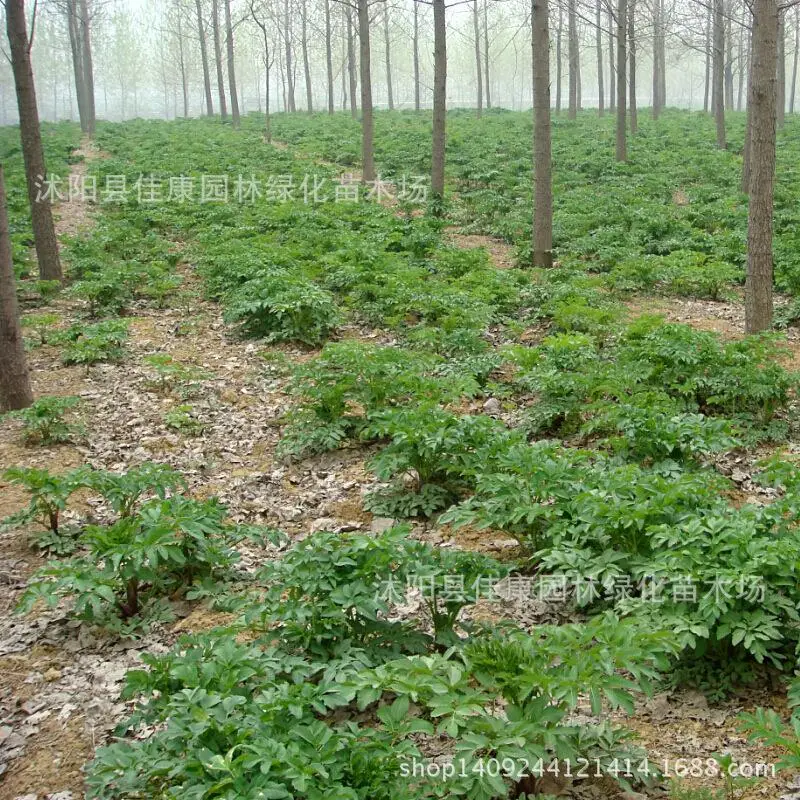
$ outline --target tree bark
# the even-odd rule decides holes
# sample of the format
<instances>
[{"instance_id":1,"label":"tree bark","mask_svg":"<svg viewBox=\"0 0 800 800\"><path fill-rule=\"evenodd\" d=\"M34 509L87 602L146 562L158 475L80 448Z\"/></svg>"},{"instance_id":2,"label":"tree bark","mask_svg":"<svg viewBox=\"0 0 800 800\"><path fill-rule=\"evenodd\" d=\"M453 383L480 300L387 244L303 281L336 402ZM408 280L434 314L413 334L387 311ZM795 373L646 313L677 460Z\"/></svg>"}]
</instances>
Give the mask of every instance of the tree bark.
<instances>
[{"instance_id":1,"label":"tree bark","mask_svg":"<svg viewBox=\"0 0 800 800\"><path fill-rule=\"evenodd\" d=\"M562 98L562 84L563 80L562 69L562 41L563 19L563 11L562 0L558 0L558 24L556 34L556 46L555 50L556 70L556 82L555 112L557 116L561 113Z\"/></svg>"},{"instance_id":2,"label":"tree bark","mask_svg":"<svg viewBox=\"0 0 800 800\"><path fill-rule=\"evenodd\" d=\"M220 114L223 121L227 119L227 108L222 61L222 56L219 25L219 19L218 0L212 0L212 22L215 56L218 89L220 105Z\"/></svg>"},{"instance_id":3,"label":"tree bark","mask_svg":"<svg viewBox=\"0 0 800 800\"><path fill-rule=\"evenodd\" d=\"M307 19L307 9L306 0L301 0L301 47L303 60L304 76L306 92L306 107L309 114L313 113L313 97L308 46Z\"/></svg>"},{"instance_id":4,"label":"tree bark","mask_svg":"<svg viewBox=\"0 0 800 800\"><path fill-rule=\"evenodd\" d=\"M324 0L325 22L326 69L328 111L329 115L334 113L334 82L332 52L332 33L330 0Z\"/></svg>"},{"instance_id":5,"label":"tree bark","mask_svg":"<svg viewBox=\"0 0 800 800\"><path fill-rule=\"evenodd\" d=\"M234 44L233 31L230 6L230 0L223 0L225 9L226 40L227 60L229 84L231 100L231 113L233 126L236 130L240 127L240 113L235 71Z\"/></svg>"},{"instance_id":6,"label":"tree bark","mask_svg":"<svg viewBox=\"0 0 800 800\"><path fill-rule=\"evenodd\" d=\"M750 98L752 91L753 67L753 36L751 31L748 48L749 55L748 60L749 67L748 71L747 90L748 101L747 104L747 114L744 146L741 191L748 195L750 190L751 168L752 136L753 123L752 112L752 107L750 103Z\"/></svg>"},{"instance_id":7,"label":"tree bark","mask_svg":"<svg viewBox=\"0 0 800 800\"><path fill-rule=\"evenodd\" d=\"M179 68L181 80L183 107L183 117L187 119L189 115L188 102L188 81L183 39L181 10L178 8L177 25L177 32L179 55Z\"/></svg>"},{"instance_id":8,"label":"tree bark","mask_svg":"<svg viewBox=\"0 0 800 800\"><path fill-rule=\"evenodd\" d=\"M598 113L600 117L604 116L604 71L602 41L601 2L601 0L597 0L596 5L596 39L597 61L598 89Z\"/></svg>"},{"instance_id":9,"label":"tree bark","mask_svg":"<svg viewBox=\"0 0 800 800\"><path fill-rule=\"evenodd\" d=\"M794 114L798 64L798 54L800 51L800 6L795 6L795 28L793 62L789 106L789 112Z\"/></svg>"},{"instance_id":10,"label":"tree bark","mask_svg":"<svg viewBox=\"0 0 800 800\"><path fill-rule=\"evenodd\" d=\"M568 79L569 83L568 114L569 119L576 119L578 106L578 83L579 79L578 72L578 64L579 58L576 13L576 0L568 0Z\"/></svg>"},{"instance_id":11,"label":"tree bark","mask_svg":"<svg viewBox=\"0 0 800 800\"><path fill-rule=\"evenodd\" d=\"M203 73L205 97L206 109L206 115L210 117L213 116L213 103L208 58L207 46L202 13L201 0L196 0L196 9L201 57Z\"/></svg>"},{"instance_id":12,"label":"tree bark","mask_svg":"<svg viewBox=\"0 0 800 800\"><path fill-rule=\"evenodd\" d=\"M287 94L287 110L290 112L296 112L294 70L292 50L292 41L290 15L290 5L289 0L284 0L284 34L285 56L285 63Z\"/></svg>"},{"instance_id":13,"label":"tree bark","mask_svg":"<svg viewBox=\"0 0 800 800\"><path fill-rule=\"evenodd\" d=\"M490 75L489 37L488 28L488 8L489 0L484 0L483 7L483 24L484 46L485 91L485 104L487 109L491 108Z\"/></svg>"},{"instance_id":14,"label":"tree bark","mask_svg":"<svg viewBox=\"0 0 800 800\"><path fill-rule=\"evenodd\" d=\"M777 65L776 108L776 122L779 129L783 127L785 119L786 90L785 47L785 12L780 11L779 14L779 23L777 39Z\"/></svg>"},{"instance_id":15,"label":"tree bark","mask_svg":"<svg viewBox=\"0 0 800 800\"><path fill-rule=\"evenodd\" d=\"M550 99L549 18L548 0L532 0L532 57L534 124L534 192L532 260L535 267L549 268L553 265L552 242L552 224L553 220Z\"/></svg>"},{"instance_id":16,"label":"tree bark","mask_svg":"<svg viewBox=\"0 0 800 800\"><path fill-rule=\"evenodd\" d=\"M348 61L348 74L351 114L354 119L357 118L357 102L356 95L357 89L356 66L354 36L355 36L351 9L349 5L346 9L347 21L347 39Z\"/></svg>"},{"instance_id":17,"label":"tree bark","mask_svg":"<svg viewBox=\"0 0 800 800\"><path fill-rule=\"evenodd\" d=\"M772 310L773 255L772 250L773 222L773 195L776 154L776 64L778 53L779 10L776 0L753 0L753 18L752 77L749 100L752 116L750 195L748 223L748 254L745 290L745 328L747 333L754 333L771 328Z\"/></svg>"},{"instance_id":18,"label":"tree bark","mask_svg":"<svg viewBox=\"0 0 800 800\"><path fill-rule=\"evenodd\" d=\"M719 149L726 149L725 109L724 102L724 19L723 0L714 0L713 7L714 12L713 33L713 101L716 131L716 144Z\"/></svg>"},{"instance_id":19,"label":"tree bark","mask_svg":"<svg viewBox=\"0 0 800 800\"><path fill-rule=\"evenodd\" d=\"M39 192L47 177L39 120L34 79L30 56L30 46L27 31L24 0L5 0L6 21L18 107L21 140L34 237L40 276L42 280L62 280L62 273L50 202L38 202Z\"/></svg>"},{"instance_id":20,"label":"tree bark","mask_svg":"<svg viewBox=\"0 0 800 800\"><path fill-rule=\"evenodd\" d=\"M724 72L725 106L727 110L734 110L733 53L732 22L732 5L729 0L725 9L725 26L724 31L725 35L724 39L725 43Z\"/></svg>"},{"instance_id":21,"label":"tree bark","mask_svg":"<svg viewBox=\"0 0 800 800\"><path fill-rule=\"evenodd\" d=\"M629 0L628 31L629 40L628 44L629 78L628 90L629 94L629 99L628 97L630 129L632 135L636 135L638 128L637 103L636 82L636 51L635 28L635 0Z\"/></svg>"},{"instance_id":22,"label":"tree bark","mask_svg":"<svg viewBox=\"0 0 800 800\"><path fill-rule=\"evenodd\" d=\"M609 110L612 112L616 110L616 84L615 50L614 43L614 24L611 0L607 0L608 34L609 72Z\"/></svg>"},{"instance_id":23,"label":"tree bark","mask_svg":"<svg viewBox=\"0 0 800 800\"><path fill-rule=\"evenodd\" d=\"M706 55L705 62L704 100L704 112L708 114L709 108L709 100L711 80L712 27L712 13L711 6L708 6L707 13L706 27L705 50Z\"/></svg>"},{"instance_id":24,"label":"tree bark","mask_svg":"<svg viewBox=\"0 0 800 800\"><path fill-rule=\"evenodd\" d=\"M86 132L89 137L94 137L96 126L96 106L90 26L90 16L88 4L88 0L80 0L81 18L81 27L83 51L83 59L82 63L83 69L86 110Z\"/></svg>"},{"instance_id":25,"label":"tree bark","mask_svg":"<svg viewBox=\"0 0 800 800\"><path fill-rule=\"evenodd\" d=\"M626 112L627 70L627 49L626 45L627 27L627 0L618 0L617 13L617 99L616 138L615 156L617 161L627 161L627 116Z\"/></svg>"},{"instance_id":26,"label":"tree bark","mask_svg":"<svg viewBox=\"0 0 800 800\"><path fill-rule=\"evenodd\" d=\"M661 94L661 68L662 68L660 51L661 39L661 26L662 22L661 17L661 0L653 0L653 23L654 27L653 46L653 71L652 75L653 79L652 96L652 118L656 121L659 117L662 109Z\"/></svg>"},{"instance_id":27,"label":"tree bark","mask_svg":"<svg viewBox=\"0 0 800 800\"><path fill-rule=\"evenodd\" d=\"M480 48L480 34L479 17L478 0L473 0L473 18L474 40L474 48L476 64L477 113L477 116L480 118L483 106L482 75L482 64Z\"/></svg>"},{"instance_id":28,"label":"tree bark","mask_svg":"<svg viewBox=\"0 0 800 800\"><path fill-rule=\"evenodd\" d=\"M18 410L32 405L33 398L19 317L10 239L3 168L0 163L0 411Z\"/></svg>"},{"instance_id":29,"label":"tree bark","mask_svg":"<svg viewBox=\"0 0 800 800\"><path fill-rule=\"evenodd\" d=\"M73 70L79 118L82 132L87 134L88 126L85 78L85 74L83 66L82 35L79 17L78 0L66 0L66 12L71 55L72 55Z\"/></svg>"},{"instance_id":30,"label":"tree bark","mask_svg":"<svg viewBox=\"0 0 800 800\"><path fill-rule=\"evenodd\" d=\"M434 21L434 75L433 98L432 164L431 175L431 187L433 198L441 200L444 194L445 143L446 139L446 97L447 63L445 14L445 0L432 0Z\"/></svg>"},{"instance_id":31,"label":"tree bark","mask_svg":"<svg viewBox=\"0 0 800 800\"><path fill-rule=\"evenodd\" d=\"M392 81L391 58L390 36L389 29L389 11L388 0L385 0L383 19L384 38L385 48L385 63L387 90L387 101L389 110L394 110L393 86Z\"/></svg>"},{"instance_id":32,"label":"tree bark","mask_svg":"<svg viewBox=\"0 0 800 800\"><path fill-rule=\"evenodd\" d=\"M373 107L371 79L371 56L368 0L358 0L358 6L359 58L361 89L362 160L362 182L367 183L375 180Z\"/></svg>"},{"instance_id":33,"label":"tree bark","mask_svg":"<svg viewBox=\"0 0 800 800\"><path fill-rule=\"evenodd\" d=\"M413 8L413 39L412 43L413 49L414 94L414 106L416 111L419 111L421 107L420 90L420 74L419 51L419 29L418 6L417 0L412 0Z\"/></svg>"}]
</instances>

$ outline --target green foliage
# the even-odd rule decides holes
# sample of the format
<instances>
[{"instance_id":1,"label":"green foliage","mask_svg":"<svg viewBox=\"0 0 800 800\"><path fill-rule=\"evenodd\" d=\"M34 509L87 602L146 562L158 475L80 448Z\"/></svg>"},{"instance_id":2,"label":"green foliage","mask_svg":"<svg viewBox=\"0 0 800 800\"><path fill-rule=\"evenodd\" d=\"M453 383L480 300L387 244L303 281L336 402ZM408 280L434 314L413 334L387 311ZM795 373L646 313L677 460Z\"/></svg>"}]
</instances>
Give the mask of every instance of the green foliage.
<instances>
[{"instance_id":1,"label":"green foliage","mask_svg":"<svg viewBox=\"0 0 800 800\"><path fill-rule=\"evenodd\" d=\"M184 399L196 394L199 389L199 382L210 377L209 373L196 366L182 363L173 359L168 353L158 353L143 357L143 361L153 369L156 377L150 382L150 386L161 394L166 395L174 392Z\"/></svg>"},{"instance_id":2,"label":"green foliage","mask_svg":"<svg viewBox=\"0 0 800 800\"><path fill-rule=\"evenodd\" d=\"M197 436L201 434L206 427L195 415L192 405L181 404L165 413L164 420L166 426L188 436Z\"/></svg>"},{"instance_id":3,"label":"green foliage","mask_svg":"<svg viewBox=\"0 0 800 800\"><path fill-rule=\"evenodd\" d=\"M137 506L145 495L152 495L161 500L165 500L170 492L185 490L187 486L183 476L168 465L151 462L146 462L123 473L117 473L100 470L93 470L86 473L85 481L87 486L99 494L122 519L134 515Z\"/></svg>"},{"instance_id":4,"label":"green foliage","mask_svg":"<svg viewBox=\"0 0 800 800\"><path fill-rule=\"evenodd\" d=\"M60 320L59 315L54 313L41 313L39 314L27 314L21 318L21 324L23 328L31 328L36 334L38 338L37 345L43 345L48 344L52 330Z\"/></svg>"},{"instance_id":5,"label":"green foliage","mask_svg":"<svg viewBox=\"0 0 800 800\"><path fill-rule=\"evenodd\" d=\"M127 320L113 319L89 325L75 324L53 339L54 342L65 344L61 360L66 364L84 364L89 365L100 362L120 360L124 354L124 343L127 338L129 324Z\"/></svg>"},{"instance_id":6,"label":"green foliage","mask_svg":"<svg viewBox=\"0 0 800 800\"><path fill-rule=\"evenodd\" d=\"M69 423L65 418L65 413L79 404L81 400L77 397L59 397L54 396L38 398L31 406L24 409L6 413L0 419L20 419L23 424L23 436L27 445L47 445L63 443L71 441L73 435L80 431L79 426Z\"/></svg>"}]
</instances>

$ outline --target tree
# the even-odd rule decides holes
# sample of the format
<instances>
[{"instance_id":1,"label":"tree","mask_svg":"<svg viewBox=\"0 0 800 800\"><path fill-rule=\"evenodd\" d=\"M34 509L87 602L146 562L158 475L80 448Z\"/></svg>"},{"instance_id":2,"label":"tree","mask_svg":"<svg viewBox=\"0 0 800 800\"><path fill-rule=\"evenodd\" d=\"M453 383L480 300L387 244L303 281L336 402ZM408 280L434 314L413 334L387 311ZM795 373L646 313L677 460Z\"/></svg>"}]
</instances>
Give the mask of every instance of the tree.
<instances>
[{"instance_id":1,"label":"tree","mask_svg":"<svg viewBox=\"0 0 800 800\"><path fill-rule=\"evenodd\" d=\"M414 93L414 102L415 110L419 111L421 107L420 94L420 74L419 51L419 9L417 0L412 0L413 8L413 36L412 40L413 52Z\"/></svg>"},{"instance_id":2,"label":"tree","mask_svg":"<svg viewBox=\"0 0 800 800\"><path fill-rule=\"evenodd\" d=\"M434 199L442 200L444 193L444 179L446 132L446 103L447 57L445 13L445 0L433 0L434 32L434 65L432 147L431 188Z\"/></svg>"},{"instance_id":3,"label":"tree","mask_svg":"<svg viewBox=\"0 0 800 800\"><path fill-rule=\"evenodd\" d=\"M301 38L301 49L303 60L304 75L306 94L306 108L309 114L313 112L313 99L309 56L308 47L308 33L307 10L306 0L300 0Z\"/></svg>"},{"instance_id":4,"label":"tree","mask_svg":"<svg viewBox=\"0 0 800 800\"><path fill-rule=\"evenodd\" d=\"M716 130L716 144L719 149L726 149L726 140L724 94L724 17L723 0L714 0L713 7L713 88L712 96Z\"/></svg>"},{"instance_id":5,"label":"tree","mask_svg":"<svg viewBox=\"0 0 800 800\"><path fill-rule=\"evenodd\" d=\"M357 72L354 39L354 29L351 6L346 6L347 48L347 60L349 91L351 114L355 120L357 117L357 102L356 98L357 90Z\"/></svg>"},{"instance_id":6,"label":"tree","mask_svg":"<svg viewBox=\"0 0 800 800\"><path fill-rule=\"evenodd\" d=\"M534 123L534 176L533 243L533 266L548 268L552 266L552 224L553 220L552 195L551 121L550 110L549 17L548 0L532 0L532 56Z\"/></svg>"},{"instance_id":7,"label":"tree","mask_svg":"<svg viewBox=\"0 0 800 800\"><path fill-rule=\"evenodd\" d=\"M369 6L368 0L357 0L357 9L359 44L359 60L361 87L362 164L362 181L366 183L375 181L373 104L372 97L370 29Z\"/></svg>"},{"instance_id":8,"label":"tree","mask_svg":"<svg viewBox=\"0 0 800 800\"><path fill-rule=\"evenodd\" d=\"M779 23L777 43L778 52L777 57L776 116L778 128L783 128L785 120L786 84L786 80L785 25L785 14L779 11Z\"/></svg>"},{"instance_id":9,"label":"tree","mask_svg":"<svg viewBox=\"0 0 800 800\"><path fill-rule=\"evenodd\" d=\"M233 30L230 6L230 0L223 0L225 11L226 39L227 61L229 83L231 99L231 109L232 123L234 128L240 128L240 114L235 71L234 45Z\"/></svg>"},{"instance_id":10,"label":"tree","mask_svg":"<svg viewBox=\"0 0 800 800\"><path fill-rule=\"evenodd\" d=\"M638 128L636 84L636 51L635 28L635 0L629 0L628 33L629 38L628 47L629 75L628 91L629 95L628 100L629 111L630 129L632 135L636 135Z\"/></svg>"},{"instance_id":11,"label":"tree","mask_svg":"<svg viewBox=\"0 0 800 800\"><path fill-rule=\"evenodd\" d=\"M617 161L627 161L627 121L626 117L627 65L626 39L627 31L627 0L618 0L617 13L617 106L616 133L616 150L615 155Z\"/></svg>"},{"instance_id":12,"label":"tree","mask_svg":"<svg viewBox=\"0 0 800 800\"><path fill-rule=\"evenodd\" d=\"M20 325L11 249L3 168L0 163L0 411L16 410L30 406L33 401L22 333Z\"/></svg>"},{"instance_id":13,"label":"tree","mask_svg":"<svg viewBox=\"0 0 800 800\"><path fill-rule=\"evenodd\" d=\"M489 38L488 23L488 10L489 0L484 0L483 9L483 23L484 45L485 90L485 104L487 109L491 108L490 73Z\"/></svg>"},{"instance_id":14,"label":"tree","mask_svg":"<svg viewBox=\"0 0 800 800\"><path fill-rule=\"evenodd\" d=\"M90 28L90 14L88 0L66 0L64 7L66 15L79 115L81 130L90 137L94 135L96 121L93 67Z\"/></svg>"},{"instance_id":15,"label":"tree","mask_svg":"<svg viewBox=\"0 0 800 800\"><path fill-rule=\"evenodd\" d=\"M212 24L214 44L217 79L218 90L220 103L220 113L223 121L227 119L227 105L225 93L224 79L222 63L222 54L220 37L218 0L212 0Z\"/></svg>"},{"instance_id":16,"label":"tree","mask_svg":"<svg viewBox=\"0 0 800 800\"><path fill-rule=\"evenodd\" d=\"M798 56L800 53L800 6L795 6L794 35L794 47L792 73L789 102L789 112L794 114L795 106L795 100L798 66Z\"/></svg>"},{"instance_id":17,"label":"tree","mask_svg":"<svg viewBox=\"0 0 800 800\"><path fill-rule=\"evenodd\" d=\"M596 40L597 62L598 90L598 113L601 118L604 114L604 70L603 59L602 36L603 32L602 28L601 13L601 0L597 0L596 5Z\"/></svg>"},{"instance_id":18,"label":"tree","mask_svg":"<svg viewBox=\"0 0 800 800\"><path fill-rule=\"evenodd\" d=\"M480 32L479 17L478 0L473 0L473 20L474 46L476 65L477 110L477 117L481 116L483 104L482 77L482 66L480 46Z\"/></svg>"},{"instance_id":19,"label":"tree","mask_svg":"<svg viewBox=\"0 0 800 800\"><path fill-rule=\"evenodd\" d=\"M206 113L209 117L213 116L213 104L206 39L202 13L201 0L196 0L196 10L201 57L203 73L206 109Z\"/></svg>"},{"instance_id":20,"label":"tree","mask_svg":"<svg viewBox=\"0 0 800 800\"><path fill-rule=\"evenodd\" d=\"M568 115L569 119L575 119L577 115L579 90L578 86L579 78L579 51L576 16L576 0L568 0L568 78L569 82Z\"/></svg>"},{"instance_id":21,"label":"tree","mask_svg":"<svg viewBox=\"0 0 800 800\"><path fill-rule=\"evenodd\" d=\"M773 224L773 196L776 155L776 98L779 16L778 0L753 0L753 31L751 80L748 104L751 111L751 141L749 194L747 276L745 286L745 328L747 333L754 333L771 328L773 308L773 257L772 246Z\"/></svg>"},{"instance_id":22,"label":"tree","mask_svg":"<svg viewBox=\"0 0 800 800\"><path fill-rule=\"evenodd\" d=\"M271 68L274 63L274 51L270 45L269 35L270 25L269 16L263 9L257 7L255 0L250 0L250 12L253 19L262 32L263 42L263 61L265 72L265 124L264 137L267 143L271 143L271 106L270 83Z\"/></svg>"},{"instance_id":23,"label":"tree","mask_svg":"<svg viewBox=\"0 0 800 800\"><path fill-rule=\"evenodd\" d=\"M394 110L394 101L391 62L391 54L389 24L389 9L388 0L384 0L383 27L384 33L385 55L385 63L387 90L387 102L389 110Z\"/></svg>"},{"instance_id":24,"label":"tree","mask_svg":"<svg viewBox=\"0 0 800 800\"><path fill-rule=\"evenodd\" d=\"M331 11L330 0L324 0L325 26L326 71L328 114L334 114L334 81L332 51L332 34Z\"/></svg>"},{"instance_id":25,"label":"tree","mask_svg":"<svg viewBox=\"0 0 800 800\"><path fill-rule=\"evenodd\" d=\"M58 247L50 203L39 201L40 189L47 177L40 127L35 86L30 54L32 42L28 39L24 0L4 0L6 12L6 22L18 107L21 140L34 238L40 277L44 280L62 280L62 273Z\"/></svg>"}]
</instances>

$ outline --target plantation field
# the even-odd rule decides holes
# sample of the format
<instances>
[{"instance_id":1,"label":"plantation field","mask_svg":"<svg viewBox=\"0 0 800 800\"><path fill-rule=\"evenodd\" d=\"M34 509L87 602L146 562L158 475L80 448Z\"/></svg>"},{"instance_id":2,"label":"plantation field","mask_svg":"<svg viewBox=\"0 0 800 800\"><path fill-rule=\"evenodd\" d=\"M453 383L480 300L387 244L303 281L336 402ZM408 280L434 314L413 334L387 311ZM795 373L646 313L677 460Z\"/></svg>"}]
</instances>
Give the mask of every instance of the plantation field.
<instances>
[{"instance_id":1,"label":"plantation field","mask_svg":"<svg viewBox=\"0 0 800 800\"><path fill-rule=\"evenodd\" d=\"M4 594L0 606L0 796L124 798L335 798L343 800L539 797L701 800L800 797L791 774L800 767L800 684L793 682L800 645L800 481L796 461L800 303L800 139L795 119L779 133L775 241L778 308L775 333L745 338L742 299L748 207L739 189L744 118L732 117L728 151L715 150L712 120L678 111L642 123L627 164L614 162L612 119L554 122L555 268L530 269L531 119L521 112L453 113L448 118L448 189L441 215L429 214L419 193L430 158L430 117L406 112L376 113L376 157L385 195L358 196L359 126L347 115L276 115L269 145L255 114L237 131L214 120L101 124L93 148L68 124L45 129L50 170L64 180L56 207L70 282L63 292L35 281L15 129L0 132L10 182L12 234L37 404L0 421L0 507ZM68 173L84 193L97 186L97 203L68 198Z\"/></svg>"}]
</instances>

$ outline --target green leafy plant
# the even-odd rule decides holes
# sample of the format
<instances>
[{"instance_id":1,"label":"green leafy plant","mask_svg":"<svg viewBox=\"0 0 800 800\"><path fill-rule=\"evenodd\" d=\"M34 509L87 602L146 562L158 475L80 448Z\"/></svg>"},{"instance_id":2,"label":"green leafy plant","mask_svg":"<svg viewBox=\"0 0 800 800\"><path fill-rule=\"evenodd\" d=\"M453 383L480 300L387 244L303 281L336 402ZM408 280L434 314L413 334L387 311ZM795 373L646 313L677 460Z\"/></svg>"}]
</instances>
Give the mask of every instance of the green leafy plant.
<instances>
[{"instance_id":1,"label":"green leafy plant","mask_svg":"<svg viewBox=\"0 0 800 800\"><path fill-rule=\"evenodd\" d=\"M21 323L23 327L32 329L38 337L38 345L43 345L48 344L53 330L60 320L59 315L54 313L42 313L38 314L27 314L21 318Z\"/></svg>"},{"instance_id":2,"label":"green leafy plant","mask_svg":"<svg viewBox=\"0 0 800 800\"><path fill-rule=\"evenodd\" d=\"M127 320L114 319L89 325L74 325L58 336L57 341L65 344L61 360L66 364L91 364L107 361L118 361L124 356L123 344L127 338L129 324Z\"/></svg>"},{"instance_id":3,"label":"green leafy plant","mask_svg":"<svg viewBox=\"0 0 800 800\"><path fill-rule=\"evenodd\" d=\"M195 416L192 405L182 404L166 412L164 416L164 421L166 426L188 436L199 436L206 426Z\"/></svg>"},{"instance_id":4,"label":"green leafy plant","mask_svg":"<svg viewBox=\"0 0 800 800\"><path fill-rule=\"evenodd\" d=\"M40 398L27 408L7 413L0 419L20 419L23 425L23 434L26 444L33 445L37 444L46 445L63 443L71 441L72 437L81 430L79 426L68 422L65 418L66 412L76 407L80 402L79 397L59 397L53 396Z\"/></svg>"}]
</instances>

